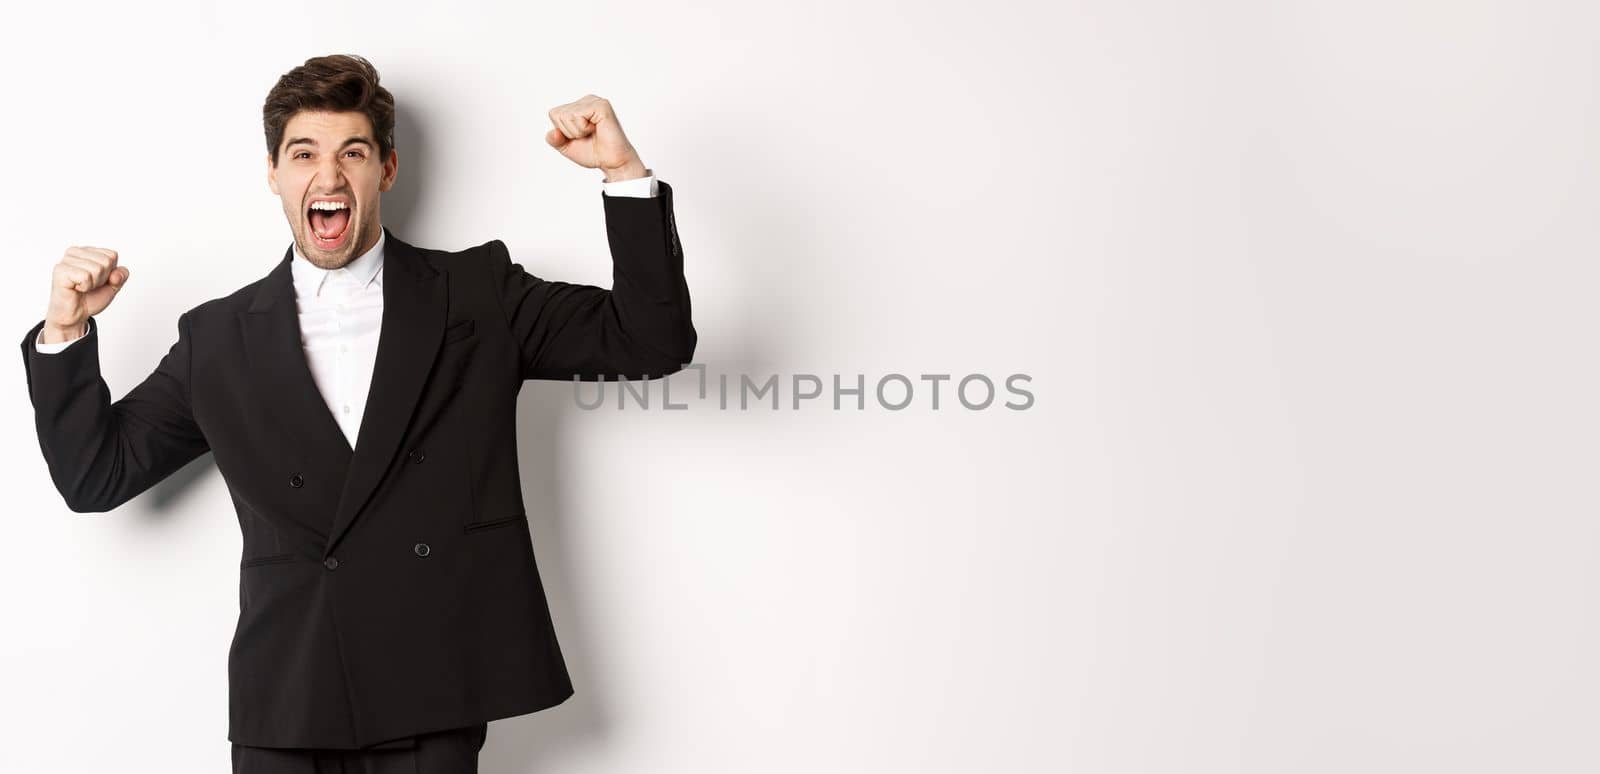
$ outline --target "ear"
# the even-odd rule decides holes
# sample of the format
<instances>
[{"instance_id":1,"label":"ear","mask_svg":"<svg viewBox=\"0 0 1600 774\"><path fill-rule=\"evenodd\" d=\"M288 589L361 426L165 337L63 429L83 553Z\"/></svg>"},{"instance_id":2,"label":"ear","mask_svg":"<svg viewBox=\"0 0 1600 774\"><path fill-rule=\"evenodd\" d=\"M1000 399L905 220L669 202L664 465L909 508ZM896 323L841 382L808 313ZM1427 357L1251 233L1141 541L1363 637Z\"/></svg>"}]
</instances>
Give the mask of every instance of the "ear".
<instances>
[{"instance_id":1,"label":"ear","mask_svg":"<svg viewBox=\"0 0 1600 774\"><path fill-rule=\"evenodd\" d=\"M383 166L383 170L380 181L380 192L386 192L392 188L397 178L399 161L397 149L391 148L389 155Z\"/></svg>"},{"instance_id":2,"label":"ear","mask_svg":"<svg viewBox=\"0 0 1600 774\"><path fill-rule=\"evenodd\" d=\"M279 191L275 176L276 168L273 163L271 154L267 155L269 187L274 194L278 194Z\"/></svg>"}]
</instances>

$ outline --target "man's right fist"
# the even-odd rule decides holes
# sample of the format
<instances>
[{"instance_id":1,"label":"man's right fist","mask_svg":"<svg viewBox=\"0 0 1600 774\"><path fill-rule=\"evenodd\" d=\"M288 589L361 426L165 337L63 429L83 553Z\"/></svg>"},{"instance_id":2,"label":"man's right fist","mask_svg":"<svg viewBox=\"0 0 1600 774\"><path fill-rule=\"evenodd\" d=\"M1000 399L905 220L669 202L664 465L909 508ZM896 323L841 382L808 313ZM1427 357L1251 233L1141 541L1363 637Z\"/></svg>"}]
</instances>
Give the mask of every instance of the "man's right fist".
<instances>
[{"instance_id":1,"label":"man's right fist","mask_svg":"<svg viewBox=\"0 0 1600 774\"><path fill-rule=\"evenodd\" d=\"M116 251L102 248L73 246L68 248L53 270L51 295L41 339L46 343L56 343L76 339L86 332L84 324L88 318L103 311L126 282L130 273L127 267L117 266L118 258Z\"/></svg>"}]
</instances>

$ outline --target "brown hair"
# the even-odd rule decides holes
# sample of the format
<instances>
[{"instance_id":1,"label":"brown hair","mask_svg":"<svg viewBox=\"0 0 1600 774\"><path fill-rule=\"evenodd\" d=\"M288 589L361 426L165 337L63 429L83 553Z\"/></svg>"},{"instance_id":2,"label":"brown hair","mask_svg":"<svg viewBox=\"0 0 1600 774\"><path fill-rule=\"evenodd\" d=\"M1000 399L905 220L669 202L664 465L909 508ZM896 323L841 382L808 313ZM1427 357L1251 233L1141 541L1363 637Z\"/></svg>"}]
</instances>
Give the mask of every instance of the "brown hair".
<instances>
[{"instance_id":1,"label":"brown hair","mask_svg":"<svg viewBox=\"0 0 1600 774\"><path fill-rule=\"evenodd\" d=\"M267 96L263 109L263 122L267 144L273 165L278 163L279 146L283 140L285 126L293 115L302 110L359 111L367 115L373 127L380 160L386 160L394 144L395 104L392 94L379 84L379 75L375 67L364 58L353 55L331 55L307 59L304 64L282 75Z\"/></svg>"}]
</instances>

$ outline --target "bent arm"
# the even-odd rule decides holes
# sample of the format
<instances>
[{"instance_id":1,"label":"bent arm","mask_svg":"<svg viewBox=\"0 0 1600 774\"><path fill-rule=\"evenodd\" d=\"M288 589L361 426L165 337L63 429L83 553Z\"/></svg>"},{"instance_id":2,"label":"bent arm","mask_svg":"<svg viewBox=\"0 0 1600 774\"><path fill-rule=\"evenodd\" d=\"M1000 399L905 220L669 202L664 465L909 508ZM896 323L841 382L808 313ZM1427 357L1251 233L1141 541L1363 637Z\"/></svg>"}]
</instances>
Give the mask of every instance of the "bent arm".
<instances>
[{"instance_id":1,"label":"bent arm","mask_svg":"<svg viewBox=\"0 0 1600 774\"><path fill-rule=\"evenodd\" d=\"M87 333L56 352L40 352L36 341L44 321L35 325L22 340L22 352L38 437L52 480L70 509L79 513L108 511L133 498L210 449L194 419L189 400L189 367L192 342L186 312L178 320L179 338L147 378L114 403L99 368L97 321L89 317Z\"/></svg>"},{"instance_id":2,"label":"bent arm","mask_svg":"<svg viewBox=\"0 0 1600 774\"><path fill-rule=\"evenodd\" d=\"M523 379L650 379L672 374L691 362L697 341L683 266L683 256L674 221L672 187L657 180L659 196L644 198L601 193L613 266L612 289L541 279L511 260L505 244L497 239L490 243L490 269L507 322L520 353Z\"/></svg>"}]
</instances>

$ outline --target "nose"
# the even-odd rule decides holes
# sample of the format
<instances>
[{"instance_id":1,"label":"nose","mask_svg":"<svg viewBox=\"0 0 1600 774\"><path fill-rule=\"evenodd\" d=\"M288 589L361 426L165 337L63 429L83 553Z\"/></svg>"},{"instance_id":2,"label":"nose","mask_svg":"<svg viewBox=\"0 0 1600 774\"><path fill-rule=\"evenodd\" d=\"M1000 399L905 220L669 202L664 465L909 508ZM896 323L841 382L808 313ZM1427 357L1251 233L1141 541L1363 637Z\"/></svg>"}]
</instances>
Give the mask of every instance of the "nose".
<instances>
[{"instance_id":1,"label":"nose","mask_svg":"<svg viewBox=\"0 0 1600 774\"><path fill-rule=\"evenodd\" d=\"M324 160L319 162L318 170L312 180L314 188L321 188L325 194L331 195L345 188L341 169L338 159L326 156Z\"/></svg>"}]
</instances>

